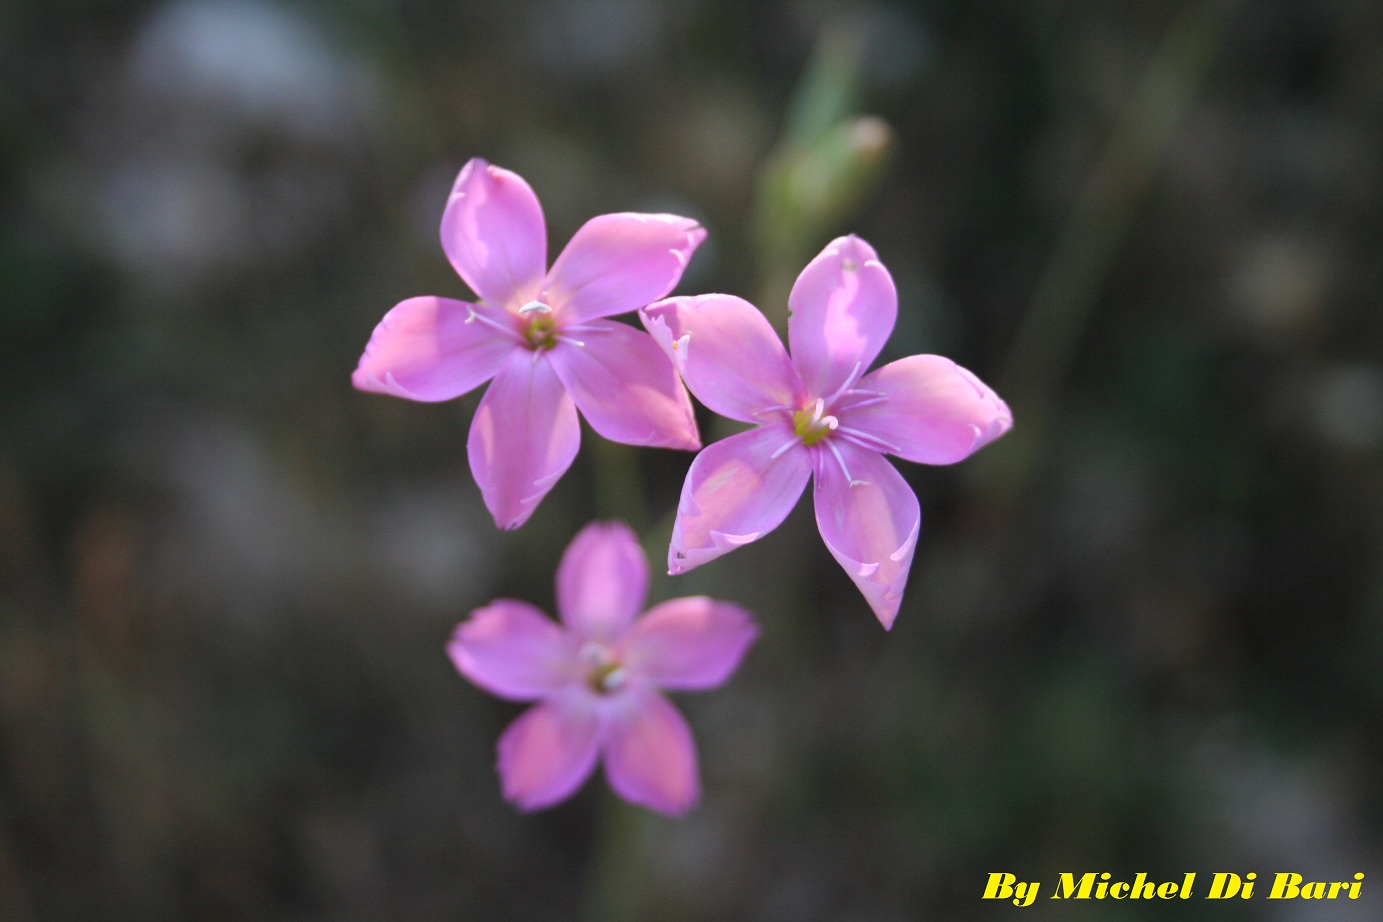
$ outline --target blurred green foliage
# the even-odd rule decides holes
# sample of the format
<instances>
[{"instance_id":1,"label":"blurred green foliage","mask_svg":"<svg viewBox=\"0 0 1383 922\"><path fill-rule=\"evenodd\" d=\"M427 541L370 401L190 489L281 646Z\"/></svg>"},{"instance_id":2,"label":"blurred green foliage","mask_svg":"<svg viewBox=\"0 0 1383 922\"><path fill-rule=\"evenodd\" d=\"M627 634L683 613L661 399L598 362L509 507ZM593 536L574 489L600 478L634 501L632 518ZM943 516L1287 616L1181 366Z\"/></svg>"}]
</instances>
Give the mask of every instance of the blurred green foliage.
<instances>
[{"instance_id":1,"label":"blurred green foliage","mask_svg":"<svg viewBox=\"0 0 1383 922\"><path fill-rule=\"evenodd\" d=\"M0 14L0 571L0 918L18 920L711 919L836 920L987 919L1015 910L978 900L991 870L1049 882L1060 872L1296 871L1331 881L1372 869L1383 842L1383 348L1379 69L1383 13L1375 2L785 2L558 0L322 4L258 0L20 3ZM495 532L465 468L465 434L477 397L428 406L352 392L347 378L375 322L405 296L467 294L439 250L436 224L456 169L474 155L519 171L544 201L553 252L593 213L660 209L695 215L710 231L680 290L740 293L781 322L794 274L833 235L855 231L874 245L899 284L901 319L884 357L947 353L1000 389L1017 419L1015 431L957 470L898 465L918 491L926 519L902 614L886 635L821 545L807 503L766 539L678 579L654 578L655 598L706 592L755 610L765 631L741 673L722 691L680 700L697 734L705 791L699 810L675 823L612 803L597 781L559 809L524 817L502 803L493 769L493 740L518 711L456 677L441 649L456 620L498 595L551 607L551 569L570 536L594 515L627 516L660 562L688 455L608 446L587 430L579 460L521 532ZM1039 918L1264 918L1265 903L1184 904L1024 910ZM1366 884L1363 903L1320 918L1378 918L1381 904Z\"/></svg>"}]
</instances>

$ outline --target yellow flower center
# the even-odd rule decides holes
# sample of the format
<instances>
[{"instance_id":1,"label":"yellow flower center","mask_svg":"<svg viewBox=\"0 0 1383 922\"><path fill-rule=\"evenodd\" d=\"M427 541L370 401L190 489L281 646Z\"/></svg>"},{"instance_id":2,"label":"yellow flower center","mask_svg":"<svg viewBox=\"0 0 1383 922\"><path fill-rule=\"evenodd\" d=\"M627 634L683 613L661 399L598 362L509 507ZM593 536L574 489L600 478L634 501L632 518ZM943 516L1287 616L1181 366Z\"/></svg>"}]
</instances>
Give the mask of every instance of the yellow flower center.
<instances>
[{"instance_id":1,"label":"yellow flower center","mask_svg":"<svg viewBox=\"0 0 1383 922\"><path fill-rule=\"evenodd\" d=\"M536 351L549 349L557 344L557 327L552 316L551 306L539 301L532 301L520 308L519 312L523 322L523 334L531 350Z\"/></svg>"},{"instance_id":2,"label":"yellow flower center","mask_svg":"<svg viewBox=\"0 0 1383 922\"><path fill-rule=\"evenodd\" d=\"M582 649L580 654L582 659L590 668L586 675L586 682L589 688L599 694L610 694L623 687L628 677L627 671L611 654L607 648L597 642L588 642Z\"/></svg>"},{"instance_id":3,"label":"yellow flower center","mask_svg":"<svg viewBox=\"0 0 1383 922\"><path fill-rule=\"evenodd\" d=\"M821 441L838 427L838 418L824 413L824 401L818 397L810 406L800 409L793 413L793 434L801 439L804 446L810 446Z\"/></svg>"}]
</instances>

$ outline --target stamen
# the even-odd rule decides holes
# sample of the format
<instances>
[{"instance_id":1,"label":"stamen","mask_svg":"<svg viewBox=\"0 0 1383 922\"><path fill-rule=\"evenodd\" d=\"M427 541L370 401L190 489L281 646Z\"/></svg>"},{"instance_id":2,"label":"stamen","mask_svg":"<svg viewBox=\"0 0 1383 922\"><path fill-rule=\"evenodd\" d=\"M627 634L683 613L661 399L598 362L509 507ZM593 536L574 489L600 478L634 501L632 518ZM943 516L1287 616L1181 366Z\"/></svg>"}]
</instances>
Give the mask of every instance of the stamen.
<instances>
[{"instance_id":1,"label":"stamen","mask_svg":"<svg viewBox=\"0 0 1383 922\"><path fill-rule=\"evenodd\" d=\"M779 404L766 407L753 413L752 416L756 418L762 417L775 412L786 412L791 413L795 411L792 406Z\"/></svg>"},{"instance_id":2,"label":"stamen","mask_svg":"<svg viewBox=\"0 0 1383 922\"><path fill-rule=\"evenodd\" d=\"M863 447L878 451L883 451L895 454L899 454L901 450L899 446L894 445L868 433L849 427L842 426L836 430L841 436Z\"/></svg>"},{"instance_id":3,"label":"stamen","mask_svg":"<svg viewBox=\"0 0 1383 922\"><path fill-rule=\"evenodd\" d=\"M525 342L523 336L509 326L493 318L479 312L472 306L467 304L468 316L464 322L469 324L477 320L502 332L519 343Z\"/></svg>"},{"instance_id":4,"label":"stamen","mask_svg":"<svg viewBox=\"0 0 1383 922\"><path fill-rule=\"evenodd\" d=\"M831 441L827 441L826 444L834 456L840 467L842 472L847 480L850 487L868 485L869 481L858 480L854 479L850 473L843 457L838 448Z\"/></svg>"},{"instance_id":5,"label":"stamen","mask_svg":"<svg viewBox=\"0 0 1383 922\"><path fill-rule=\"evenodd\" d=\"M883 402L887 399L885 395L880 394L866 398L857 403L853 403L837 408L838 410L843 411L848 410L852 411L859 408ZM853 394L862 394L871 392L857 391L846 393L845 397L848 398Z\"/></svg>"},{"instance_id":6,"label":"stamen","mask_svg":"<svg viewBox=\"0 0 1383 922\"><path fill-rule=\"evenodd\" d=\"M802 438L798 436L794 436L773 452L770 456L769 460L776 460L790 449L803 442Z\"/></svg>"},{"instance_id":7,"label":"stamen","mask_svg":"<svg viewBox=\"0 0 1383 922\"><path fill-rule=\"evenodd\" d=\"M519 313L525 315L534 312L538 312L547 314L552 312L552 308L548 305L540 301L531 301L519 308Z\"/></svg>"},{"instance_id":8,"label":"stamen","mask_svg":"<svg viewBox=\"0 0 1383 922\"><path fill-rule=\"evenodd\" d=\"M830 405L834 405L835 401L844 394L849 391L859 376L861 369L861 362L856 362L851 372L844 383L831 395L824 402Z\"/></svg>"}]
</instances>

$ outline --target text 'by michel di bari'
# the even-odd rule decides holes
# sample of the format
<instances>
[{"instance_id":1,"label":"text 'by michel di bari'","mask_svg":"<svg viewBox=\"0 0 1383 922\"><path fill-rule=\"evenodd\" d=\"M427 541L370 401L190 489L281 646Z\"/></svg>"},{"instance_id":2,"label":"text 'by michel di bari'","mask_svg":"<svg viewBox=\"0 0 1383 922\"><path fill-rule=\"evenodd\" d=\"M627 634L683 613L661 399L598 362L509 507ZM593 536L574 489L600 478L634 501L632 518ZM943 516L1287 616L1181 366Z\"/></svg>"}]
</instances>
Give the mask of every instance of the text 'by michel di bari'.
<instances>
[{"instance_id":1,"label":"text 'by michel di bari'","mask_svg":"<svg viewBox=\"0 0 1383 922\"><path fill-rule=\"evenodd\" d=\"M1049 891L1041 881L1022 881L1014 874L1006 872L990 872L981 898L988 900L1011 901L1016 907L1030 906L1039 898L1058 900L1162 900L1203 898L1209 900L1265 898L1276 900L1312 900L1359 899L1365 874L1361 872L1353 874L1351 881L1311 881L1294 872L1279 872L1260 880L1258 873L1213 872L1205 889L1198 893L1196 872L1188 872L1178 878L1158 881L1139 871L1131 880L1116 879L1110 872L1083 872L1061 872Z\"/></svg>"}]
</instances>

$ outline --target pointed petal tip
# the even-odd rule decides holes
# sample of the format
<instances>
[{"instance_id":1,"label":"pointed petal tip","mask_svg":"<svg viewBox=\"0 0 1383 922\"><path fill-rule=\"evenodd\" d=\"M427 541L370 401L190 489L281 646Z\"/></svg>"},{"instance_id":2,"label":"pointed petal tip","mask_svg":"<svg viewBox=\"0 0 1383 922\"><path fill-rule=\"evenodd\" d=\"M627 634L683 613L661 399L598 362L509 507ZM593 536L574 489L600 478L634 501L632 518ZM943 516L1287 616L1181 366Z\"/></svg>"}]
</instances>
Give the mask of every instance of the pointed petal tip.
<instances>
[{"instance_id":1,"label":"pointed petal tip","mask_svg":"<svg viewBox=\"0 0 1383 922\"><path fill-rule=\"evenodd\" d=\"M362 357L362 365L351 374L352 386L359 391L397 397L418 402L429 402L405 388L396 380L392 371L386 371L381 379L377 372L365 369L365 361Z\"/></svg>"},{"instance_id":2,"label":"pointed petal tip","mask_svg":"<svg viewBox=\"0 0 1383 922\"><path fill-rule=\"evenodd\" d=\"M972 424L975 438L971 453L998 439L1012 429L1013 425L1012 411L1004 400L991 388L968 369L956 364L955 370L974 387L983 408L980 419L977 424Z\"/></svg>"},{"instance_id":3,"label":"pointed petal tip","mask_svg":"<svg viewBox=\"0 0 1383 922\"><path fill-rule=\"evenodd\" d=\"M464 164L459 172L453 184L451 195L454 196L463 192L463 187L475 172L490 168L489 162L480 157L473 157Z\"/></svg>"},{"instance_id":4,"label":"pointed petal tip","mask_svg":"<svg viewBox=\"0 0 1383 922\"><path fill-rule=\"evenodd\" d=\"M901 603L901 593L891 603L878 605L871 603L871 608L885 631L890 632L896 620Z\"/></svg>"},{"instance_id":5,"label":"pointed petal tip","mask_svg":"<svg viewBox=\"0 0 1383 922\"><path fill-rule=\"evenodd\" d=\"M691 227L687 229L686 257L688 262L693 251L703 243L709 234L706 229L698 223L693 223Z\"/></svg>"},{"instance_id":6,"label":"pointed petal tip","mask_svg":"<svg viewBox=\"0 0 1383 922\"><path fill-rule=\"evenodd\" d=\"M692 451L698 451L704 446L699 435L699 430L694 430L693 432L678 439L671 441L664 445L656 446L675 450Z\"/></svg>"}]
</instances>

